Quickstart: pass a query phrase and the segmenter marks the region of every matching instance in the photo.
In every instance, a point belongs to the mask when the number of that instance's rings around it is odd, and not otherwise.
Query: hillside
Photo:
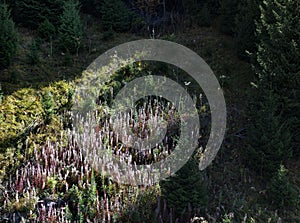
[[[20,15],[16,14],[20,8],[11,5],[13,18],[17,21],[15,26],[18,37],[18,50],[9,65],[0,69],[1,96],[0,113],[0,222],[183,222],[220,222],[224,223],[245,222],[291,222],[300,222],[300,168],[298,122],[298,87],[300,64],[292,58],[288,62],[280,59],[273,71],[291,75],[271,79],[266,74],[272,70],[263,55],[275,60],[277,54],[267,48],[268,44],[258,41],[259,48],[249,57],[241,56],[237,39],[238,33],[224,32],[226,18],[223,4],[215,15],[210,6],[214,1],[207,1],[211,21],[206,25],[195,23],[194,11],[188,11],[181,23],[161,25],[147,31],[146,26],[134,26],[133,22],[126,24],[124,13],[120,30],[119,21],[112,23],[113,17],[106,21],[103,16],[110,13],[101,5],[102,18],[94,14],[88,2],[82,3],[79,20],[83,26],[78,49],[72,52],[67,49],[67,41],[61,46],[60,30],[55,38],[41,39],[40,29],[31,27],[18,21]],[[93,146],[99,139],[112,156],[125,157],[134,164],[152,164],[171,155],[180,143],[180,126],[192,116],[192,112],[178,118],[180,112],[161,99],[149,97],[136,104],[136,111],[127,115],[135,134],[144,136],[149,131],[148,121],[158,117],[164,118],[168,129],[162,143],[146,152],[137,151],[133,146],[122,143],[118,135],[112,131],[115,125],[122,125],[122,118],[111,121],[115,111],[110,105],[119,91],[134,79],[148,74],[165,76],[179,83],[194,100],[200,121],[200,127],[197,148],[187,163],[177,172],[165,180],[146,186],[116,182],[114,178],[87,158],[90,154],[95,160],[102,159],[98,153],[86,154],[85,148],[98,149]],[[113,74],[98,90],[94,109],[95,119],[88,119],[76,127],[72,111],[81,99],[89,105],[88,98],[79,99],[74,86],[86,77],[84,72],[93,61],[106,51],[123,43],[148,38],[166,40],[180,44],[192,50],[202,57],[216,76],[224,93],[227,113],[226,133],[221,147],[212,163],[203,171],[197,169],[211,130],[211,108],[200,86],[185,72],[167,64],[143,61],[128,65]],[[149,11],[158,10],[157,19],[162,12],[148,3]],[[123,1],[133,13],[136,8],[130,8],[132,1]],[[154,82],[149,81],[151,88],[157,89]],[[117,58],[117,63],[123,63],[122,58]],[[205,15],[202,9],[200,15],[200,19]],[[168,12],[169,3],[164,1]],[[104,5],[111,1],[103,1]],[[90,131],[95,131],[95,137]]]

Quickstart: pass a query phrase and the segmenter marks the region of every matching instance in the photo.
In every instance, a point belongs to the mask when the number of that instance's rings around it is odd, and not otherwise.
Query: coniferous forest
[[[168,223],[300,223],[300,0],[67,0],[0,0],[0,222],[35,222]],[[91,81],[86,68],[103,53],[120,44],[143,39],[163,40],[182,45],[197,53],[209,66],[218,80],[223,91],[226,104],[226,131],[221,147],[210,165],[204,169],[199,168],[212,128],[212,109],[204,92],[197,82],[185,71],[171,64],[162,62],[141,60],[130,63],[117,55],[111,59],[115,65],[126,64],[113,73],[98,86],[96,97],[92,101],[75,93],[78,81]],[[191,139],[182,137],[181,126],[193,116],[192,112],[181,113],[165,98],[149,95],[134,103],[134,110],[114,119],[116,111],[112,105],[119,91],[136,78],[146,77],[149,88],[160,91],[151,75],[159,75],[177,82],[193,99],[200,127],[196,140],[196,149],[180,169],[157,182],[149,178],[146,184],[122,183],[102,168],[97,168],[99,161],[115,157],[132,165],[148,165],[162,161],[173,154],[176,147]],[[155,131],[162,130],[155,123],[162,118],[167,129],[160,143],[143,151],[121,141],[129,139],[126,130],[123,138],[113,131],[128,123],[136,136],[145,139]],[[90,119],[74,115],[73,108],[80,100],[84,102],[84,107],[93,111]],[[98,153],[99,147],[110,155],[104,156]],[[134,173],[126,172],[123,177],[132,178]]]

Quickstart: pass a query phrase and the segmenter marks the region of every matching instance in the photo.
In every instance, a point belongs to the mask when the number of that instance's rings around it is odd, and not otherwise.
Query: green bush
[[[157,198],[160,191],[159,185],[155,185],[155,186],[143,189],[143,190],[138,191],[136,195],[134,195],[135,199],[125,206],[125,210],[121,219],[125,222],[135,223],[144,222],[153,222],[155,214],[153,210],[154,208],[157,204]]]
[[[0,68],[5,68],[7,67],[11,64],[14,57],[16,55],[18,44],[17,32],[16,32],[13,20],[10,17],[10,10],[9,10],[7,5],[5,4],[0,4],[0,56]]]
[[[90,220],[101,219],[99,218],[103,216],[99,213],[97,209],[97,205],[99,205],[99,200],[98,193],[95,180],[93,173],[91,177],[91,181],[85,188],[81,188],[81,189],[77,186],[73,185],[68,194],[69,199],[68,212],[68,216],[70,220],[82,223],[87,221],[88,220],[92,221]]]

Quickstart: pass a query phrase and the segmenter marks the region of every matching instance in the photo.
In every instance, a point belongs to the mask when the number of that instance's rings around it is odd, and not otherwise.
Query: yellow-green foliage
[[[11,167],[18,166],[21,162],[23,160],[23,156],[19,153],[18,152],[17,156],[14,148],[7,148],[5,152],[1,153],[0,154],[0,184],[2,183],[3,179],[8,171],[11,171]]]
[[[65,109],[70,109],[71,105],[71,98],[72,92],[71,85],[64,81],[60,81],[48,87],[46,87],[38,91],[33,89],[22,89],[16,92],[11,95],[4,97],[2,104],[0,106],[0,143],[2,148],[7,146],[14,142],[20,134],[30,130],[30,128],[37,124],[42,124],[43,122],[42,118],[44,113],[43,109],[42,100],[41,100],[46,91],[52,94],[54,103],[53,108],[54,112],[57,114]],[[55,120],[60,118],[57,116],[52,118]]]
[[[56,141],[63,129],[62,118],[65,110],[69,110],[71,108],[72,88],[70,84],[64,81],[61,81],[39,90],[31,89],[22,89],[10,95],[3,98],[3,102],[0,105],[0,183],[8,170],[12,170],[16,167],[23,157],[21,154],[30,154],[35,145],[40,144],[40,145],[45,144],[47,139],[54,141]],[[49,123],[46,124],[44,117],[44,113],[42,99],[45,92],[50,92],[53,98],[53,110],[54,112]],[[19,150],[25,147],[27,151]]]
[[[38,121],[41,115],[42,111],[42,107],[37,92],[32,89],[23,89],[16,92],[12,95],[4,97],[2,104],[0,106],[0,142],[2,146],[6,146],[10,144],[20,134],[35,121]]]

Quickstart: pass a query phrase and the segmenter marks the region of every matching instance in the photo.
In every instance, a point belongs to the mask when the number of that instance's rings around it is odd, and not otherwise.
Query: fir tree
[[[56,29],[54,25],[47,19],[44,20],[46,21],[44,21],[39,25],[38,30],[38,34],[40,38],[44,40],[49,41],[53,40],[56,35]]]
[[[287,174],[287,169],[282,165],[280,165],[280,167],[272,179],[270,184],[269,191],[269,196],[273,206],[280,209],[285,209],[289,207],[294,207],[297,203],[297,192],[294,186],[290,181]]]
[[[102,1],[94,0],[80,0],[80,5],[83,7],[81,7],[83,12],[94,16],[97,17],[101,16],[99,14],[102,3]]]
[[[64,6],[64,10],[60,20],[61,24],[58,30],[58,36],[60,44],[61,47],[67,51],[71,52],[72,53],[78,52],[79,49],[81,45],[81,42],[83,34],[83,27],[82,23],[80,19],[80,15],[79,2],[77,1],[70,0],[65,2]]]
[[[18,41],[17,34],[13,20],[10,17],[10,10],[9,10],[7,5],[5,4],[0,4],[0,56],[0,68],[4,68],[9,66],[11,63],[17,51]]]
[[[20,23],[25,26],[33,28],[37,28],[39,23],[40,21],[41,23],[42,12],[41,5],[39,0],[16,0],[15,19],[17,23]]]
[[[39,47],[36,40],[33,40],[30,46],[30,50],[28,56],[29,64],[34,65],[35,65],[40,62],[39,55]]]
[[[46,19],[48,19],[51,23],[55,25],[59,25],[59,18],[62,12],[63,8],[64,1],[60,0],[46,0],[42,1],[36,0],[16,0],[15,7],[15,15],[16,21],[26,26],[34,29],[38,28],[39,24],[45,20]]]
[[[234,34],[235,26],[235,18],[238,12],[238,6],[237,8],[238,2],[237,0],[222,0],[220,4],[220,31],[226,34],[230,34],[230,35]]]
[[[194,208],[206,208],[208,200],[207,191],[206,186],[203,180],[203,176],[198,167],[198,164],[196,160],[192,158],[177,172],[175,176],[169,178],[165,181],[161,181],[162,194],[163,198],[167,200],[168,207],[175,209],[175,213],[179,213],[185,208],[189,205]]]
[[[300,123],[300,90],[299,86],[300,82],[300,16],[300,4],[299,0],[295,1],[291,0],[266,0],[260,7],[261,14],[260,19],[257,24],[257,33],[259,41],[258,46],[258,51],[256,55],[257,59],[257,72],[260,80],[259,87],[271,89],[279,95],[285,106],[282,107],[283,111],[283,115],[285,119],[292,120],[292,144],[295,154],[300,154],[300,137],[299,133]]]
[[[290,123],[289,120],[284,120],[281,113],[279,96],[268,90],[260,90],[259,95],[260,98],[255,98],[255,101],[250,109],[252,113],[250,121],[251,121],[248,131],[248,147],[246,151],[248,164],[250,168],[257,171],[264,176],[272,176],[277,170],[277,168],[283,161],[292,156]]]
[[[270,87],[276,91],[282,92],[286,87],[290,91],[299,86],[300,65],[299,61],[300,55],[300,5],[299,1],[284,0],[280,1],[268,0],[260,7],[261,13],[261,18],[257,26],[257,31],[259,40],[257,57],[260,79]]]
[[[258,0],[248,0],[244,1],[240,1],[238,8],[238,13],[235,19],[235,23],[236,42],[237,52],[239,57],[244,59],[245,58],[249,58],[249,54],[245,51],[247,51],[250,53],[256,53],[256,46],[257,40],[255,35],[256,27],[255,21],[258,19],[260,15],[259,10],[259,5]]]
[[[122,0],[104,0],[102,4],[101,10],[102,16],[102,20],[101,20],[104,30],[108,31],[111,27],[114,31],[118,31],[120,32],[129,30],[130,26],[130,15],[129,11],[126,6]]]

